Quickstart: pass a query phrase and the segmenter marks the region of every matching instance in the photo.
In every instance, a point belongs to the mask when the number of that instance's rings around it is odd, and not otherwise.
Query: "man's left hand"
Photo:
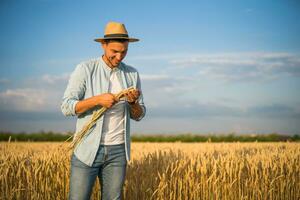
[[[130,91],[126,94],[125,95],[128,103],[132,104],[133,103],[137,101],[140,95],[140,94],[139,90],[135,89],[137,90],[132,90]]]

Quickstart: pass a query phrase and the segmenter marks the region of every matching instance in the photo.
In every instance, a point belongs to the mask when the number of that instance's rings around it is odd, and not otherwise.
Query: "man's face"
[[[102,46],[104,50],[104,54],[106,62],[108,62],[107,64],[111,66],[109,67],[117,67],[120,63],[125,57],[127,53],[128,47],[128,42],[123,42],[111,41],[107,43],[103,43]]]

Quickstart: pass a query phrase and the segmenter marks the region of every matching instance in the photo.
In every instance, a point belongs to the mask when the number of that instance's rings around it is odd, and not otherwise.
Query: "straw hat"
[[[111,39],[126,39],[130,42],[135,42],[140,40],[135,38],[130,38],[128,35],[128,33],[124,24],[116,22],[110,22],[108,23],[107,23],[104,34],[104,36],[105,37],[101,38],[94,39],[94,41],[102,43],[106,40]]]

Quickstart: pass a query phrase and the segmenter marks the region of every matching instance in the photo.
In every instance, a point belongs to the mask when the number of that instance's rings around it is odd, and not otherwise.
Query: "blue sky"
[[[143,91],[148,112],[143,121],[137,123],[133,121],[133,133],[226,133],[230,132],[243,133],[262,133],[277,132],[289,134],[299,133],[300,123],[300,29],[300,4],[297,0],[281,1],[136,1],[81,1],[61,0],[11,1],[5,0],[0,3],[1,38],[0,53],[0,130],[16,132],[21,131],[74,131],[75,118],[65,118],[60,111],[60,102],[70,74],[78,63],[102,55],[102,48],[92,39],[102,36],[105,24],[109,21],[124,22],[131,37],[141,38],[140,42],[131,44],[124,62],[137,68],[141,75]]]

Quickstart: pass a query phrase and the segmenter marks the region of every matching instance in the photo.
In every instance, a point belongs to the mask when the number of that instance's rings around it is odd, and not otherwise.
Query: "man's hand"
[[[97,100],[101,106],[108,108],[112,107],[115,104],[116,100],[114,95],[110,93],[105,93],[97,96],[98,98],[98,100]]]
[[[138,99],[140,95],[140,94],[139,90],[135,89],[137,90],[131,90],[126,94],[125,95],[125,96],[127,100],[127,102],[131,104],[136,102]]]
[[[75,109],[76,114],[81,114],[95,107],[96,106],[102,106],[108,108],[112,107],[116,101],[115,97],[113,94],[109,93],[105,93],[100,95],[99,95],[88,98],[80,101],[76,104]]]
[[[140,94],[139,90],[132,90],[125,94],[126,99],[130,106],[130,116],[131,118],[136,120],[142,115],[143,111],[142,107],[141,106],[138,102],[137,100],[139,99]]]

